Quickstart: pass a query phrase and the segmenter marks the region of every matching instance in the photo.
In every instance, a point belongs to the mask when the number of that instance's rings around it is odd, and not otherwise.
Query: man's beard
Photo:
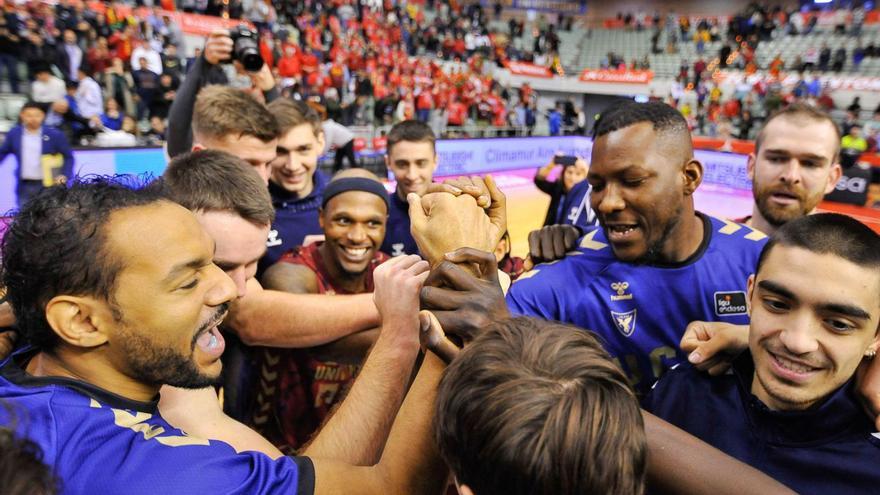
[[[788,222],[807,215],[817,206],[821,198],[810,198],[806,190],[798,186],[790,188],[780,187],[764,187],[757,184],[753,188],[753,196],[759,212],[768,223],[776,228]],[[797,208],[775,208],[770,205],[770,198],[772,194],[777,192],[781,192],[792,195],[797,197],[798,203]]]
[[[632,264],[641,265],[654,264],[661,260],[662,253],[663,249],[671,236],[673,232],[680,222],[683,208],[680,204],[664,228],[660,237],[655,241],[649,244],[644,255],[636,260],[631,261]],[[608,235],[603,222],[600,222],[604,231]]]
[[[226,310],[225,304],[194,334],[191,345],[191,350],[188,355],[181,354],[175,348],[160,346],[146,337],[134,326],[122,319],[118,321],[121,329],[119,343],[128,359],[128,372],[131,376],[139,381],[156,385],[168,385],[189,389],[198,389],[219,383],[221,376],[213,376],[203,373],[195,363],[194,356],[197,337],[213,325]]]

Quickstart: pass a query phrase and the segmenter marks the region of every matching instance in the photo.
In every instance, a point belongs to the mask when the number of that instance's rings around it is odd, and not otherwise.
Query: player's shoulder
[[[737,247],[744,250],[759,251],[768,240],[768,236],[764,233],[741,223],[704,214],[702,214],[707,219],[712,230],[712,242],[717,245]]]
[[[707,373],[701,372],[686,361],[677,364],[668,369],[652,386],[649,392],[642,402],[645,409],[661,417],[668,419],[672,411],[686,406],[694,398],[705,398],[712,386],[712,381],[717,377],[712,377]]]
[[[550,262],[538,264],[531,270],[522,274],[516,281],[514,286],[533,277],[538,276],[544,279],[551,277],[563,277],[571,283],[584,276],[595,275],[617,261],[601,227],[591,226],[586,229],[584,235],[579,239],[575,248],[568,252],[564,258]]]

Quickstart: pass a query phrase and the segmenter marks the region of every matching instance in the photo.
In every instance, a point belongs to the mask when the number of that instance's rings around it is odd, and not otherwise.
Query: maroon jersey
[[[290,454],[301,448],[324,421],[335,404],[342,400],[344,389],[353,381],[360,365],[338,363],[316,359],[308,349],[289,349],[265,348],[262,353],[256,408],[253,420],[253,426],[286,454]],[[308,246],[298,247],[284,255],[279,261],[306,266],[316,274],[319,294],[352,294],[333,283],[322,259],[319,248],[323,243],[315,243]],[[380,264],[390,258],[378,250],[366,269],[365,292],[373,292],[373,271]]]

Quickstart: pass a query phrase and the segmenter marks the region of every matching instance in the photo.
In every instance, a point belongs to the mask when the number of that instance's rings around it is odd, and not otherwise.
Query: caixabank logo
[[[746,295],[744,291],[732,291],[730,292],[715,292],[714,296],[715,312],[717,316],[722,316],[743,315],[747,314],[747,306]]]

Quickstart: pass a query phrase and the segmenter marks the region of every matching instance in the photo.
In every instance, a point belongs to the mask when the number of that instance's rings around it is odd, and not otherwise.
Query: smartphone
[[[556,155],[554,158],[554,163],[560,165],[566,166],[570,166],[574,165],[578,158],[576,156],[566,155]]]

